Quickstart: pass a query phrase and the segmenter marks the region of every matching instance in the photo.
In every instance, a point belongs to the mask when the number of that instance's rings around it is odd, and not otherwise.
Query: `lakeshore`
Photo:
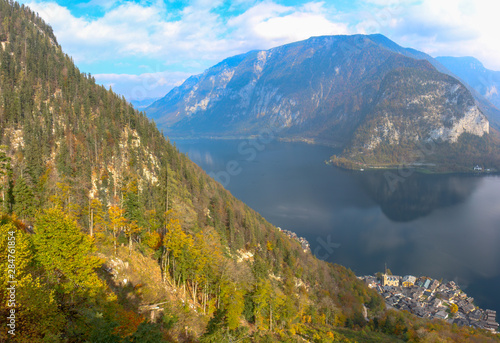
[[[459,326],[470,326],[475,328],[488,330],[493,332],[498,333],[499,324],[496,320],[496,311],[487,309],[485,310],[480,308],[474,304],[474,298],[468,296],[454,281],[446,282],[439,281],[425,276],[417,277],[411,275],[399,276],[377,273],[377,276],[363,276],[357,277],[366,283],[368,287],[376,290],[383,297],[385,302],[388,307],[397,309],[407,311],[421,318],[440,319]]]

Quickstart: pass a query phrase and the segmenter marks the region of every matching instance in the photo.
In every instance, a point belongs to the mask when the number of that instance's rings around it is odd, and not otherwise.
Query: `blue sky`
[[[94,75],[99,82],[130,99],[161,97],[192,74],[197,74],[227,57],[255,49],[265,49],[318,35],[382,33],[402,46],[417,48],[434,56],[474,56],[483,62],[487,68],[500,71],[500,23],[498,16],[500,5],[490,0],[340,0],[336,1],[266,0],[195,0],[189,1],[167,0],[129,1],[115,0],[66,1],[62,0],[26,0],[20,1],[29,6],[51,25],[64,51],[73,57],[80,70]]]

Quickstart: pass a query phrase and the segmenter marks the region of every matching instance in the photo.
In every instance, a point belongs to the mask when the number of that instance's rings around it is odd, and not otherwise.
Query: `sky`
[[[59,43],[65,52],[71,56],[81,71],[92,74],[98,82],[131,100],[162,97],[192,74],[198,74],[227,57],[253,50],[262,50],[319,35],[382,33],[400,45],[417,49],[434,56],[475,56],[489,69],[500,70],[500,22],[499,18],[500,0],[337,0],[333,1],[283,0],[136,0],[132,1],[114,0],[69,1],[61,0],[21,0],[52,26]]]

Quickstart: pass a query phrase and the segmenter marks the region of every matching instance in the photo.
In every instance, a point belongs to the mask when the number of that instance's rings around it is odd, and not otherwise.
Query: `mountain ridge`
[[[475,58],[470,56],[460,57],[440,56],[435,58],[452,72],[468,84],[476,91],[491,102],[497,109],[500,108],[500,97],[499,93],[500,83],[500,72],[491,70],[485,68],[482,62]]]
[[[174,136],[233,137],[255,136],[264,130],[272,130],[277,138],[287,140],[320,141],[328,144],[344,146],[346,150],[345,157],[354,158],[354,154],[348,154],[347,150],[353,151],[353,138],[358,141],[362,138],[374,140],[358,131],[366,129],[367,122],[381,105],[384,80],[393,71],[408,70],[398,74],[401,79],[413,75],[412,87],[406,87],[406,94],[399,92],[397,101],[402,103],[413,96],[414,104],[427,101],[425,97],[432,97],[433,107],[418,106],[419,116],[406,117],[398,116],[401,107],[386,106],[378,115],[392,118],[390,125],[410,120],[405,127],[413,126],[418,127],[419,134],[414,138],[412,144],[422,141],[435,140],[452,143],[464,132],[487,139],[490,129],[489,122],[482,112],[485,107],[476,101],[465,85],[452,76],[445,78],[439,75],[454,75],[431,56],[412,49],[403,48],[382,35],[345,35],[341,36],[320,36],[263,51],[253,51],[224,60],[201,74],[191,78],[146,109],[146,113],[151,117],[169,134]],[[373,127],[376,139],[389,146],[395,156],[390,163],[400,163],[410,155],[397,148],[400,138],[409,141],[404,128],[391,139],[387,140],[386,128]],[[426,79],[414,77],[412,70],[425,75],[433,82],[440,82],[441,86],[433,88]],[[377,147],[374,155],[379,157],[382,149]],[[458,93],[445,91],[457,86]],[[461,120],[466,114],[473,117],[465,121]],[[456,101],[469,105],[456,107]],[[368,141],[356,147],[371,146]],[[495,114],[488,112],[489,118],[495,119]],[[459,94],[460,99],[453,99],[454,95]],[[371,154],[374,149],[370,148],[366,153]],[[493,144],[489,141],[483,144]]]

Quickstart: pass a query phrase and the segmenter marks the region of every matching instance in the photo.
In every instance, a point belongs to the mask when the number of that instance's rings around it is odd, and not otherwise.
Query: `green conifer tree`
[[[24,219],[32,217],[34,213],[34,197],[32,189],[28,186],[24,178],[25,177],[19,177],[16,181],[13,190],[14,199],[13,212],[20,218]]]

